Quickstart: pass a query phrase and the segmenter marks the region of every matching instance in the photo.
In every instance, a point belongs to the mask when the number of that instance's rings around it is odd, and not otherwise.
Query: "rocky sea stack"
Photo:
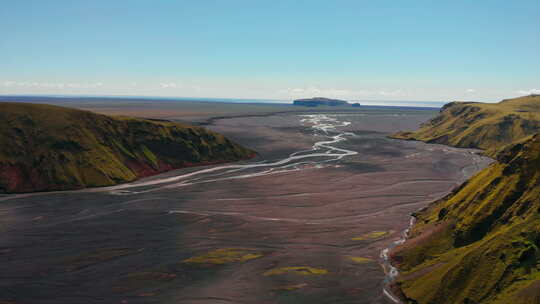
[[[313,97],[315,98],[302,99],[298,99],[293,101],[293,104],[297,106],[306,106],[310,107],[325,106],[349,106],[348,102],[343,100],[326,98],[322,97]]]

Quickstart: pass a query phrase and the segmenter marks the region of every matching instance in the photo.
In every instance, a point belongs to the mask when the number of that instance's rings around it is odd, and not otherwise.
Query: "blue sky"
[[[252,1],[99,1],[28,1],[3,1],[0,13],[0,94],[77,94],[290,99],[300,97],[323,96],[357,100],[473,100],[492,101],[540,91],[540,0],[526,1],[338,1]]]

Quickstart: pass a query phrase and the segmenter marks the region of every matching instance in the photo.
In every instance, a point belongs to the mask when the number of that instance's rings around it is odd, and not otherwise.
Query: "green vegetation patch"
[[[202,264],[219,265],[231,263],[236,262],[244,262],[250,260],[259,258],[263,256],[263,253],[258,252],[254,252],[250,249],[234,248],[222,248],[207,253],[199,256],[192,257],[183,261],[183,263],[192,264]]]
[[[176,278],[177,276],[176,274],[164,272],[139,272],[135,273],[131,273],[127,275],[127,279],[136,280],[144,280],[157,281],[170,280]]]
[[[309,275],[324,275],[328,273],[328,270],[321,268],[317,268],[306,266],[292,266],[290,267],[284,267],[272,269],[267,271],[262,274],[265,276],[269,276],[286,274]]]
[[[351,260],[356,263],[361,264],[371,263],[375,261],[374,260],[370,258],[360,257],[350,257]]]
[[[141,148],[144,155],[151,163],[154,168],[158,168],[158,160],[157,158],[152,151],[150,151],[147,147],[143,145],[142,148]]]
[[[395,231],[391,230],[389,231],[374,231],[364,234],[360,236],[351,238],[351,240],[356,241],[373,240],[382,238],[387,236],[393,233]]]
[[[274,288],[273,289],[273,290],[278,291],[292,291],[300,289],[305,287],[309,285],[306,283],[301,283],[299,284],[295,284],[282,286]]]

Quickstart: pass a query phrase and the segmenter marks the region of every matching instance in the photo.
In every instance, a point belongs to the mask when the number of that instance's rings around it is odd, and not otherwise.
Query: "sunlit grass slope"
[[[419,130],[412,132],[403,132],[393,135],[394,138],[419,140],[434,143],[438,143],[467,148],[480,148],[486,150],[487,154],[493,156],[504,146],[525,138],[540,131],[540,95],[531,95],[518,98],[505,100],[495,104],[471,102],[453,102],[444,106],[438,116],[423,125]]]
[[[508,134],[499,144],[493,141],[494,137],[476,137],[478,146],[498,150],[497,161],[477,174],[446,197],[436,202],[416,214],[417,220],[410,239],[403,245],[395,249],[392,255],[402,272],[398,283],[409,303],[497,303],[540,303],[540,134],[529,136]],[[530,97],[501,102],[499,106],[535,110],[538,97]],[[508,132],[522,132],[524,118],[515,118],[519,122]],[[486,130],[498,129],[483,122],[476,127]],[[502,148],[511,137],[516,142]],[[492,124],[499,124],[500,120],[491,117]],[[421,132],[428,135],[429,130],[424,127]],[[536,117],[537,113],[530,113],[531,117]],[[484,139],[491,141],[486,146]]]
[[[233,161],[250,157],[254,152],[235,144],[223,136],[200,127],[194,127],[176,123],[124,117],[112,117],[79,110],[49,105],[21,103],[0,103],[0,192],[22,192],[60,190],[112,185],[133,180],[140,177],[187,166],[210,163]]]

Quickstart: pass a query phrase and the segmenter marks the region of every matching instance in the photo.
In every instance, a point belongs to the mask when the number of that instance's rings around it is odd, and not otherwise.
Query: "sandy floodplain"
[[[397,111],[294,113],[216,119],[205,125],[260,153],[256,159],[239,163],[177,170],[124,185],[67,192],[0,197],[1,234],[0,241],[0,303],[124,303],[393,303],[383,292],[384,273],[380,261],[381,250],[401,237],[401,232],[408,226],[410,213],[441,197],[490,161],[468,150],[386,138],[387,133],[412,128],[433,116],[434,112],[405,113]]]

